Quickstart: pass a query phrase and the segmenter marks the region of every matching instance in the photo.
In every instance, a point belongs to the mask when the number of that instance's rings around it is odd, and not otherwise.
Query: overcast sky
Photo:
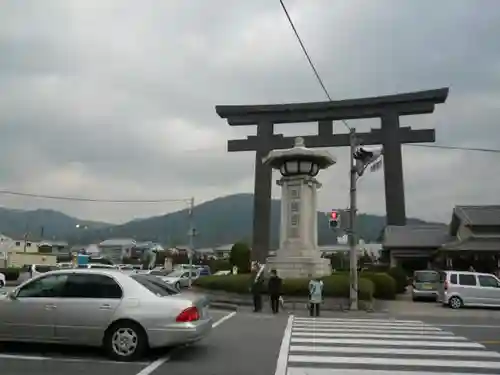
[[[2,0],[0,18],[0,189],[53,195],[119,199],[195,198],[199,202],[225,195],[253,191],[254,154],[226,152],[226,140],[255,133],[255,127],[233,129],[215,114],[215,104],[266,104],[325,100],[283,13],[278,0],[140,0]],[[450,87],[448,102],[437,106],[434,114],[402,118],[402,125],[418,128],[436,127],[437,143],[445,145],[500,148],[500,5],[497,0],[405,0],[287,0],[289,11],[333,99],[342,99]],[[500,154],[440,150],[403,146],[407,216],[448,222],[454,204],[498,204],[500,200]],[[119,222],[185,208],[185,203],[119,205],[29,199],[1,195],[0,205],[23,209],[53,208],[81,218]],[[331,149],[339,163],[321,174],[320,210],[346,206],[348,194],[347,148]],[[381,214],[385,212],[382,171],[364,176],[359,188],[359,211]],[[278,125],[275,132],[289,135],[314,134],[316,124]],[[378,126],[377,121],[350,121],[360,132]],[[340,123],[336,125],[336,132],[346,131]],[[279,190],[275,185],[273,195],[279,198]]]

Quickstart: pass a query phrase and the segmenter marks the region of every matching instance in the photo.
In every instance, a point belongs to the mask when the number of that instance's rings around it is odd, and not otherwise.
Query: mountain
[[[99,222],[78,219],[53,210],[41,209],[30,211],[17,210],[0,207],[0,233],[15,239],[21,239],[27,232],[30,239],[35,241],[41,238],[48,239],[65,240],[67,237],[82,231],[76,226],[98,228],[109,227],[110,224]]]
[[[195,225],[198,233],[194,243],[197,248],[210,247],[233,243],[240,240],[251,242],[252,217],[253,209],[253,194],[238,194],[218,198],[195,207],[194,212]],[[70,240],[84,243],[97,242],[110,237],[118,238],[131,237],[139,241],[150,240],[169,245],[186,245],[189,225],[188,214],[188,209],[160,216],[139,220],[135,220],[121,225],[96,228],[89,229],[74,236],[70,236]],[[357,220],[358,233],[367,242],[377,241],[385,224],[385,217],[360,213]],[[336,243],[336,234],[329,229],[325,213],[318,212],[318,241],[320,245],[332,244]],[[271,208],[271,247],[278,247],[280,218],[280,200],[273,200]],[[408,224],[430,224],[418,219],[408,219]]]
[[[149,240],[172,246],[173,245],[186,245],[189,225],[188,209],[160,216],[143,219],[136,219],[121,225],[112,225],[107,223],[81,220],[53,210],[45,210],[25,211],[0,208],[0,233],[13,238],[20,238],[28,231],[32,240],[37,240],[43,235],[43,239],[64,239],[72,243],[96,243],[109,238],[134,238],[139,241]],[[195,240],[195,247],[200,248],[233,243],[241,240],[251,242],[253,194],[238,194],[222,197],[196,206],[194,210],[194,219],[198,235]],[[360,213],[357,220],[358,234],[367,242],[376,241],[385,225],[385,217]],[[326,214],[318,211],[318,240],[320,245],[336,243],[336,234],[329,229]],[[280,218],[280,200],[272,200],[271,213],[271,244],[273,248],[278,247]],[[408,224],[428,224],[427,222],[417,219],[408,219]]]

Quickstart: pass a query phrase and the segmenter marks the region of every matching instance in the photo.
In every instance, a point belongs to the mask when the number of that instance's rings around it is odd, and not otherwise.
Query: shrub
[[[369,279],[373,282],[374,286],[374,298],[386,300],[394,300],[396,297],[396,281],[389,274],[380,272],[376,273],[372,272],[362,272],[360,275],[361,278],[365,278]]]
[[[0,268],[0,273],[2,273],[5,275],[6,281],[13,281],[18,280],[18,279],[20,275],[20,268],[14,267],[10,267],[6,268]]]
[[[408,284],[408,278],[405,271],[401,268],[399,267],[392,267],[386,272],[391,276],[392,276],[396,283],[396,293],[400,294],[405,292]]]
[[[236,266],[238,269],[238,273],[246,273],[250,271],[251,265],[251,251],[248,245],[244,243],[238,242],[233,245],[231,249],[229,260],[231,267]]]
[[[249,293],[251,284],[251,275],[245,274],[237,274],[239,275],[216,276],[208,276],[194,280],[194,285],[204,289],[215,290],[244,294]],[[324,284],[324,297],[348,298],[350,291],[349,277],[345,275],[328,276],[323,278]],[[308,296],[309,292],[308,289],[309,279],[302,278],[296,279],[287,279],[283,280],[283,295],[288,296]],[[372,300],[374,288],[372,281],[368,279],[362,278],[359,281],[358,295],[361,300]],[[263,293],[267,293],[267,283],[264,283]]]

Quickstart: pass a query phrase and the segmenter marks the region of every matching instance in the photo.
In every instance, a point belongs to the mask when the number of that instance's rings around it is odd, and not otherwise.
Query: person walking
[[[262,292],[263,286],[264,280],[263,282],[262,272],[260,272],[260,267],[257,265],[254,269],[250,290],[253,297],[254,312],[260,312],[262,309]]]
[[[278,314],[279,310],[280,301],[279,301],[282,291],[282,279],[278,277],[276,269],[271,270],[271,275],[268,282],[268,292],[270,296],[271,307],[273,314]]]
[[[320,313],[320,304],[322,303],[323,281],[319,277],[315,279],[310,274],[309,291],[309,311],[311,317],[319,317]]]

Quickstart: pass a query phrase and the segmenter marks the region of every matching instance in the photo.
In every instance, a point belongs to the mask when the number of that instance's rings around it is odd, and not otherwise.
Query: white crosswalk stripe
[[[382,319],[316,318],[302,318],[290,316],[285,332],[278,360],[276,375],[453,375],[487,375],[500,373],[500,353],[486,349],[483,345],[420,321]]]

